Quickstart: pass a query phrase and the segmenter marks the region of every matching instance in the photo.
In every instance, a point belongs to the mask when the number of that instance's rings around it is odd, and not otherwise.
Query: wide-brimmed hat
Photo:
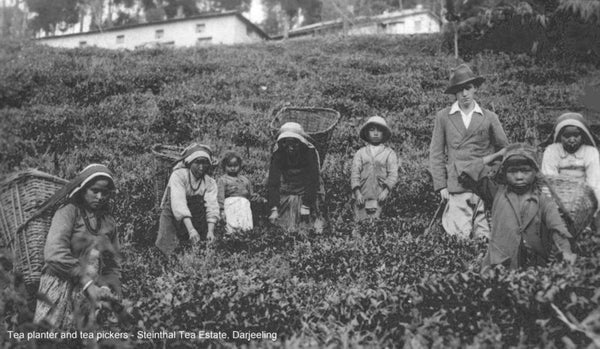
[[[385,143],[391,136],[391,130],[386,121],[383,117],[379,116],[371,116],[362,126],[359,132],[360,138],[369,143],[368,134],[368,127],[371,125],[376,125],[382,128],[383,134],[382,143]]]
[[[288,122],[283,124],[280,128],[277,139],[277,143],[278,142],[283,139],[288,138],[293,138],[298,140],[311,148],[313,145],[313,141],[311,137],[305,132],[303,128],[299,123],[293,122]]]
[[[456,94],[460,89],[460,88],[466,84],[471,83],[476,87],[479,87],[485,80],[483,77],[475,75],[468,65],[462,64],[452,70],[449,81],[449,85],[444,93],[447,94]]]

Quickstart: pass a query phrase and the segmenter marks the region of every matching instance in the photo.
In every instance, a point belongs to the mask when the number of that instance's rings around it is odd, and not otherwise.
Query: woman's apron
[[[165,201],[162,208],[159,223],[158,236],[155,245],[167,256],[171,255],[182,241],[189,241],[189,233],[184,225],[183,221],[177,221],[172,212],[170,200],[170,193],[167,192]],[[203,195],[195,195],[191,196],[186,196],[187,205],[192,215],[191,219],[194,227],[199,233],[201,240],[206,240],[208,228],[206,217],[206,212],[205,201]],[[171,189],[167,187],[167,191]]]

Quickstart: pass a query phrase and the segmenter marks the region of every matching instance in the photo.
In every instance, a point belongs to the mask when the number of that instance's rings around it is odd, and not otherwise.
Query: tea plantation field
[[[574,266],[558,264],[543,269],[479,276],[477,267],[486,247],[485,241],[461,241],[443,234],[438,226],[424,234],[438,203],[427,170],[427,153],[435,112],[453,102],[452,97],[443,95],[450,69],[458,63],[441,50],[440,37],[372,37],[306,39],[231,47],[221,46],[178,50],[110,51],[95,49],[60,50],[18,42],[0,42],[0,174],[32,167],[69,179],[90,162],[103,162],[116,172],[117,191],[112,204],[125,254],[123,276],[126,300],[119,318],[104,312],[99,330],[133,334],[127,340],[100,340],[99,347],[131,348],[261,347],[520,348],[594,348],[600,346],[598,331],[600,287],[600,237],[587,232],[577,241],[580,257]],[[240,238],[222,238],[212,246],[192,249],[173,261],[164,260],[153,245],[158,219],[154,188],[154,159],[149,147],[155,144],[184,145],[196,140],[210,144],[221,155],[230,148],[244,154],[244,172],[262,196],[274,134],[268,125],[279,108],[292,105],[334,108],[342,114],[323,167],[329,221],[324,233],[289,234],[267,224],[265,206],[255,205],[258,227]],[[482,53],[468,63],[487,80],[477,94],[480,105],[496,111],[511,141],[537,142],[549,135],[552,119],[565,110],[589,112],[579,103],[585,84],[600,80],[598,67],[539,60],[521,55]],[[352,155],[362,144],[356,133],[365,118],[376,114],[386,117],[394,132],[390,143],[401,159],[399,184],[392,192],[382,221],[354,225],[350,204],[349,171]],[[1,270],[0,276],[7,284],[0,302],[0,347],[94,347],[81,341],[22,341],[8,340],[7,331],[26,331],[36,328],[27,309],[25,291],[18,285],[19,277]],[[229,338],[208,340],[137,338],[138,332],[157,333],[162,331],[225,332]],[[276,340],[233,338],[233,332],[276,333]],[[10,258],[1,259],[6,270]]]

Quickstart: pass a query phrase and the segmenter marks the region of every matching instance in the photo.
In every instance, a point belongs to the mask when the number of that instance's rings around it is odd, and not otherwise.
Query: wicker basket
[[[181,158],[181,154],[184,148],[176,146],[156,144],[151,148],[154,157],[155,173],[155,184],[156,204],[157,208],[160,204],[165,189],[168,182],[171,171],[176,162]]]
[[[592,222],[594,214],[598,206],[598,203],[592,188],[585,183],[568,177],[560,176],[545,176],[542,181],[541,189],[543,193],[553,198],[559,207],[561,214],[567,225],[570,233],[575,237],[580,233]]]
[[[29,170],[14,174],[0,183],[0,236],[6,245],[12,250],[15,257],[15,269],[23,274],[26,284],[35,285],[39,280],[44,261],[43,251],[53,212],[50,210],[29,221],[26,225],[22,226],[37,210],[44,202],[68,182],[64,179],[36,170]]]
[[[306,133],[312,137],[315,143],[322,165],[329,148],[329,143],[334,129],[340,118],[340,113],[332,109],[321,108],[284,107],[279,111],[271,122],[271,126],[274,130],[278,131],[283,124],[287,122],[295,122],[301,125]]]

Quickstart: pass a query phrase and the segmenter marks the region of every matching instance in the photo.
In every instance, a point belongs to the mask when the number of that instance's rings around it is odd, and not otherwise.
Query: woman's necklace
[[[96,228],[93,228],[90,221],[87,213],[84,208],[80,208],[80,213],[83,217],[85,225],[88,231],[93,235],[97,235],[99,231],[101,225],[101,221],[97,214],[95,216],[97,225]]]

